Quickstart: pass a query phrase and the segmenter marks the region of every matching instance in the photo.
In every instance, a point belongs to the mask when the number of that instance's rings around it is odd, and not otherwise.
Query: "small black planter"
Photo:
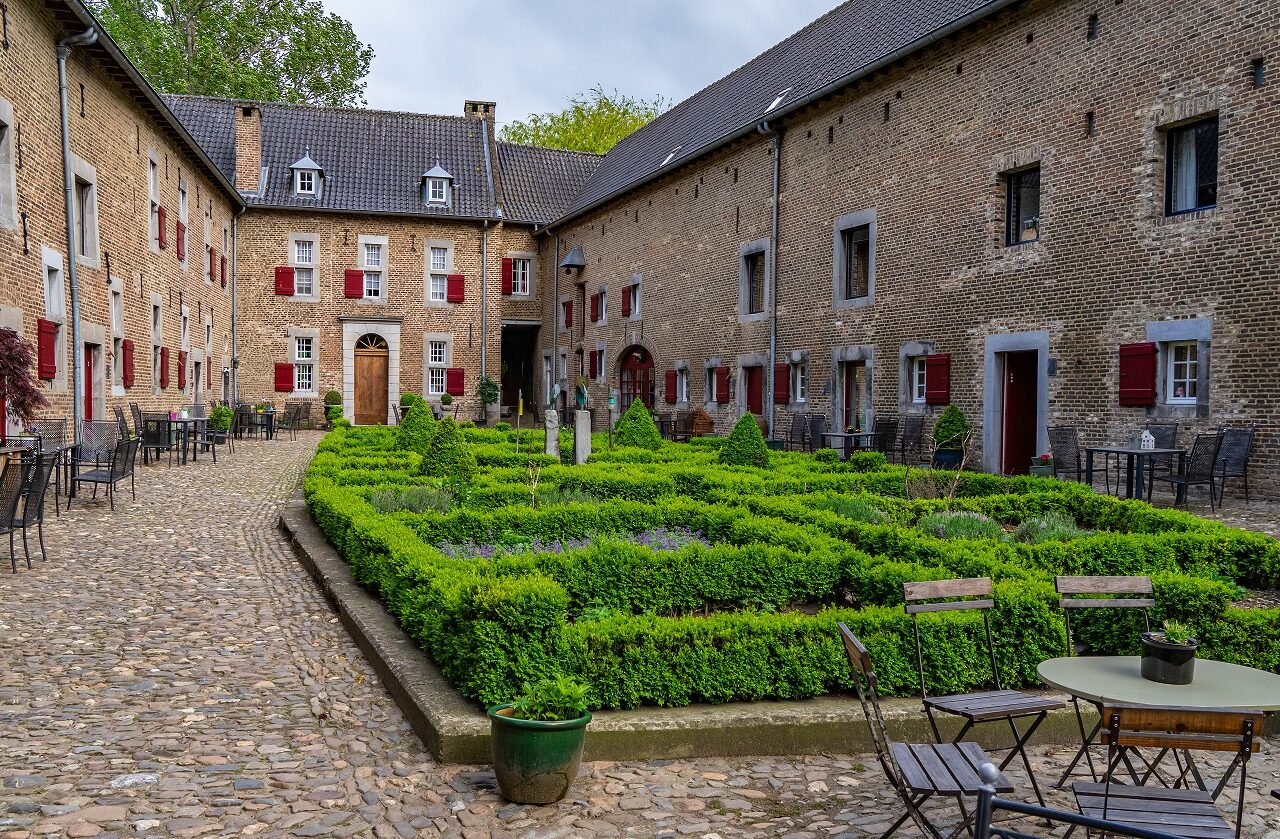
[[[1189,644],[1177,644],[1168,642],[1159,637],[1159,633],[1142,633],[1143,651],[1141,662],[1141,674],[1144,679],[1165,684],[1184,685],[1192,683],[1198,641],[1193,638]]]
[[[941,468],[946,469],[958,467],[963,459],[963,451],[959,449],[939,449],[934,452],[931,466],[934,468]]]

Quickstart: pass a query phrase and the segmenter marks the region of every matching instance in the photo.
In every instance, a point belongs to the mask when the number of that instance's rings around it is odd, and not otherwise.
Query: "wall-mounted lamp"
[[[583,270],[586,266],[586,259],[580,246],[575,245],[561,262],[559,267],[563,269],[566,275],[572,275]]]

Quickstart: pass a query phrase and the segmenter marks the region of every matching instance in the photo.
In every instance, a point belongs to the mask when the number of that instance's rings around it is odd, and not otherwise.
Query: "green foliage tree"
[[[603,154],[623,139],[667,110],[670,103],[661,96],[648,100],[635,98],[617,92],[607,93],[600,84],[585,92],[569,97],[568,107],[558,112],[532,114],[525,120],[516,120],[501,128],[500,137],[503,141]]]
[[[465,485],[470,483],[478,471],[477,461],[463,440],[457,423],[450,417],[445,417],[437,423],[423,457],[422,470],[424,474],[441,478],[449,485]]]
[[[348,20],[326,12],[320,0],[91,0],[87,2],[112,37],[153,86],[165,93],[204,95],[334,106],[364,105],[364,90],[373,50],[357,38]]]
[[[726,465],[767,467],[769,462],[769,453],[755,416],[749,413],[742,416],[717,454],[717,462]]]
[[[962,449],[971,431],[971,426],[961,410],[956,405],[950,405],[942,412],[935,424],[933,435],[937,448],[947,450]]]
[[[434,434],[436,422],[430,408],[421,397],[411,394],[405,394],[405,396],[413,396],[402,419],[397,428],[396,448],[403,450],[417,452],[425,457]]]
[[[620,446],[628,446],[654,450],[659,449],[663,440],[652,417],[640,399],[636,398],[619,419],[615,427],[614,442]]]

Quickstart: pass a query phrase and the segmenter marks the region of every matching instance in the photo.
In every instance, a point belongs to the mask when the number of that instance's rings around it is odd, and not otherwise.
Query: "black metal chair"
[[[140,406],[135,402],[129,404],[129,406],[133,422],[133,436],[141,438],[142,428],[142,414]]]
[[[807,444],[807,436],[810,419],[808,415],[803,413],[792,413],[789,431],[785,443],[786,449],[790,451],[805,451]]]
[[[1179,474],[1159,475],[1148,475],[1148,489],[1147,498],[1151,498],[1151,489],[1155,480],[1170,484],[1180,496],[1185,507],[1189,502],[1189,487],[1199,485],[1208,485],[1211,510],[1215,509],[1216,466],[1221,437],[1217,434],[1197,434],[1191,450],[1185,461],[1183,472]]]
[[[28,422],[28,431],[36,436],[40,442],[39,448],[41,452],[56,452],[59,456],[58,462],[59,467],[55,472],[55,517],[60,516],[60,500],[64,476],[69,487],[70,479],[70,462],[71,448],[67,439],[67,419],[41,419]]]
[[[23,546],[27,567],[32,567],[28,538],[28,532],[31,526],[37,527],[41,558],[45,557],[46,553],[43,537],[43,529],[45,498],[52,475],[57,472],[61,458],[61,452],[53,451],[31,455],[24,463],[27,468],[21,516],[15,512],[12,522],[13,529],[22,529]],[[16,574],[16,562],[11,552],[11,563]]]
[[[1145,429],[1153,435],[1156,448],[1161,449],[1177,448],[1179,429],[1179,422],[1148,423]],[[1148,498],[1150,495],[1151,477],[1155,475],[1174,475],[1176,462],[1175,457],[1171,455],[1157,455],[1148,459],[1145,469],[1148,477]],[[1117,471],[1119,462],[1117,454]],[[1119,483],[1119,477],[1117,477],[1117,487]]]
[[[1050,426],[1047,430],[1048,439],[1054,465],[1054,477],[1061,479],[1068,479],[1079,482],[1083,481],[1085,471],[1079,443],[1078,429],[1074,426]],[[1104,480],[1109,488],[1109,481],[1106,463],[1104,459]]]
[[[117,443],[108,465],[72,476],[77,483],[92,483],[95,487],[95,498],[97,485],[105,485],[111,510],[114,511],[114,494],[116,484],[128,478],[130,484],[132,497],[136,501],[136,487],[134,477],[134,468],[137,451],[142,442],[134,437]],[[69,498],[68,508],[71,502]]]
[[[1006,721],[1015,743],[998,767],[1003,771],[1015,755],[1020,755],[1040,804],[1045,803],[1024,747],[1050,711],[1065,708],[1066,703],[1056,699],[1003,689],[988,613],[994,606],[991,578],[975,578],[903,583],[905,610],[912,618],[916,647],[921,699],[936,739],[941,744],[943,740],[934,712],[960,716],[965,722],[952,742],[958,742],[977,724]],[[927,692],[919,615],[923,613],[977,609],[982,615],[988,656],[996,689],[950,696],[930,697]],[[1029,727],[1020,733],[1014,720],[1030,717]],[[928,602],[945,599],[949,602]]]
[[[936,796],[955,797],[965,821],[948,836],[958,836],[977,815],[965,812],[964,796],[976,796],[984,782],[977,772],[981,766],[990,764],[990,760],[980,746],[972,742],[910,744],[890,741],[877,694],[877,679],[868,650],[843,622],[837,625],[850,665],[850,674],[868,726],[878,760],[891,785],[906,809],[879,839],[887,839],[909,819],[927,836],[933,839],[946,839],[942,831],[927,818],[920,808],[928,799]],[[1012,792],[1013,785],[997,771],[988,781],[998,792]]]
[[[149,462],[149,457],[158,460],[160,453],[167,452],[169,465],[171,468],[173,460],[173,453],[178,444],[169,415],[164,413],[142,413],[142,433],[140,439],[140,446],[143,452],[144,463]]]
[[[896,453],[901,464],[906,465],[909,458],[918,463],[922,457],[925,418],[921,415],[906,415],[903,421],[901,434],[896,445]]]
[[[826,448],[826,436],[828,428],[827,418],[824,414],[810,414],[808,436],[808,451],[812,453],[821,448]]]
[[[21,457],[9,457],[0,471],[0,534],[9,534],[9,548],[12,570],[16,575],[17,568],[14,541],[14,534],[19,529],[16,523],[17,511],[29,472],[27,465]]]
[[[219,433],[210,428],[209,422],[206,420],[196,424],[192,432],[191,442],[193,453],[203,451],[212,455],[213,463],[217,464],[217,445],[226,440],[219,437]]]
[[[1222,505],[1225,483],[1228,478],[1239,478],[1243,480],[1245,502],[1249,502],[1248,475],[1248,463],[1251,453],[1256,427],[1246,428],[1221,428],[1219,432],[1221,440],[1215,467],[1219,477],[1219,506]]]
[[[301,417],[301,405],[296,405],[289,406],[281,417],[277,427],[281,430],[288,430],[291,440],[296,440]],[[397,405],[397,425],[403,416]]]
[[[119,430],[119,435],[120,439],[127,439],[130,435],[130,431],[124,410],[121,406],[117,405],[113,408],[115,420]]]
[[[873,434],[872,449],[885,455],[887,459],[891,457],[896,448],[896,444],[899,421],[897,417],[876,417],[873,423]]]
[[[99,469],[110,464],[116,446],[120,439],[120,428],[114,419],[110,421],[82,421],[79,440],[71,449],[71,480],[69,490],[70,496],[74,496],[78,483],[75,478],[81,469]]]

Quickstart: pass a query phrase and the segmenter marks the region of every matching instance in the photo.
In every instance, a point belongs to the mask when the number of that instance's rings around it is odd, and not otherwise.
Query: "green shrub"
[[[324,406],[330,406],[341,405],[342,401],[342,396],[337,390],[330,390],[325,393],[323,400]]]
[[[335,428],[340,427],[336,424],[340,421],[344,421],[342,415],[342,406],[339,404],[326,406],[326,420]]]
[[[614,445],[654,450],[658,449],[662,444],[661,436],[653,419],[641,400],[637,397],[618,420],[614,432]]]
[[[536,495],[538,506],[556,504],[581,503],[594,503],[598,501],[597,497],[582,489],[555,487],[557,488],[539,489]]]
[[[468,484],[475,476],[478,469],[475,459],[461,438],[458,426],[451,417],[445,417],[436,424],[436,428],[423,455],[422,468],[423,474],[441,478],[452,484]]]
[[[233,413],[231,408],[225,405],[217,405],[209,412],[209,424],[214,430],[224,432],[230,430],[233,417]]]
[[[1022,522],[1014,531],[1014,538],[1019,541],[1034,544],[1047,541],[1068,541],[1088,534],[1088,531],[1079,528],[1069,516],[1061,513],[1049,513],[1030,518]]]
[[[840,460],[840,455],[835,449],[827,448],[820,448],[814,454],[814,459],[821,463],[838,463]]]
[[[401,394],[399,401],[400,406],[404,408],[409,408],[419,404],[424,405],[426,404],[422,397],[410,391],[406,391]]]
[[[740,418],[724,445],[717,454],[717,462],[726,465],[765,468],[769,463],[769,452],[754,415],[748,412]]]
[[[960,409],[954,405],[949,405],[939,416],[934,426],[933,437],[936,446],[940,449],[961,449],[963,443],[971,432],[972,427]]]
[[[497,422],[494,427],[496,431],[503,432],[507,432],[511,431],[512,426],[507,422]]]
[[[391,490],[382,490],[371,493],[369,497],[369,503],[377,512],[390,513],[404,510],[419,513],[429,510],[440,512],[447,512],[452,509],[454,500],[452,494],[441,488],[433,486],[419,486],[399,491]]]
[[[823,502],[823,506],[839,515],[856,521],[874,524],[886,524],[889,520],[888,516],[879,508],[862,498],[835,497]]]
[[[406,451],[411,451],[426,456],[435,431],[436,422],[429,406],[419,397],[413,394],[404,394],[410,398],[408,409],[397,427],[396,448]]]
[[[941,539],[985,539],[1004,540],[1007,535],[1001,526],[996,522],[982,514],[968,511],[943,511],[920,517],[915,527],[923,532]]]

